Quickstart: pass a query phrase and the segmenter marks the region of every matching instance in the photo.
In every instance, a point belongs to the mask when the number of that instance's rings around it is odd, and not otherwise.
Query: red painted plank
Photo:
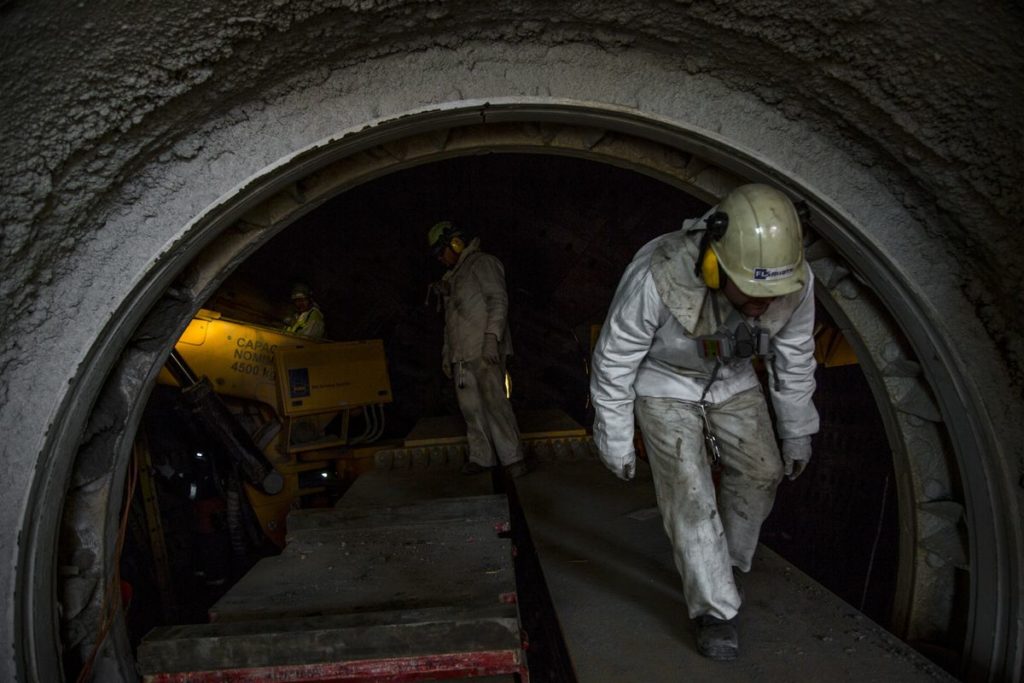
[[[515,650],[455,653],[345,662],[287,665],[253,668],[240,668],[206,671],[153,674],[145,677],[146,683],[236,683],[249,682],[330,683],[370,683],[375,682],[406,683],[443,677],[455,679],[506,674],[519,674],[523,683],[528,683],[528,673],[522,651]]]

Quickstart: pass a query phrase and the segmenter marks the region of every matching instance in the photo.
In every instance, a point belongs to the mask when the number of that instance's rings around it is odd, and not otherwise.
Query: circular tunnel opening
[[[437,331],[441,322],[422,305],[423,282],[437,275],[422,248],[423,230],[435,219],[445,217],[478,225],[482,236],[494,241],[494,249],[510,263],[509,285],[514,304],[512,325],[527,342],[517,353],[515,396],[529,396],[548,403],[564,403],[569,414],[585,413],[585,398],[579,395],[586,343],[572,324],[580,311],[588,313],[593,281],[606,289],[605,307],[624,266],[638,246],[654,236],[674,229],[683,217],[693,216],[738,179],[707,164],[704,179],[693,184],[692,166],[682,165],[691,182],[672,183],[689,187],[692,193],[682,193],[670,185],[607,165],[556,156],[516,155],[505,160],[502,155],[465,156],[464,149],[445,153],[462,159],[424,165],[396,162],[390,153],[368,155],[378,168],[362,175],[360,182],[335,181],[330,196],[343,192],[335,202],[321,196],[310,201],[331,171],[293,176],[291,185],[242,217],[182,272],[178,283],[169,290],[170,305],[163,311],[158,307],[150,317],[157,326],[146,331],[145,338],[154,340],[153,331],[181,330],[194,310],[203,302],[233,310],[239,317],[262,316],[267,323],[278,315],[289,284],[305,269],[305,259],[319,266],[308,271],[328,314],[328,336],[352,339],[391,329],[395,369],[405,366],[406,370],[396,373],[396,387],[434,381],[421,368],[437,365],[414,359],[437,354],[429,349],[431,324]],[[894,382],[919,381],[920,371],[903,335],[878,303],[852,274],[840,254],[812,230],[808,253],[822,286],[820,302],[855,349],[858,358],[874,360],[865,371],[870,391],[878,404],[899,479],[913,478],[914,463],[908,464],[906,454],[900,455],[900,421],[931,424],[941,433],[941,418],[936,419],[927,392],[899,412],[886,392],[890,380],[878,381],[877,339],[867,340],[881,328],[885,361],[903,371]],[[908,540],[908,511],[920,505],[913,486],[904,481],[899,484],[901,532],[899,572],[894,591],[898,598],[893,621],[894,630],[915,642],[932,638],[955,651],[959,646],[949,616],[959,591],[944,584],[937,587],[937,595],[921,595],[915,582],[915,568],[925,559],[940,566],[955,562],[956,548],[948,551],[949,556],[924,557]],[[589,207],[597,196],[576,192],[580,188],[607,190],[587,183],[568,189],[576,181],[569,171],[585,176],[625,174],[619,181],[624,187],[642,181],[651,185],[622,199],[620,207],[603,214],[568,204],[564,198],[582,196]],[[554,205],[574,214],[559,223],[551,204],[538,203],[510,216],[490,207],[508,205],[510,193],[520,199],[528,195],[524,187],[558,200]],[[316,227],[344,245],[347,262],[332,261],[329,251],[318,247]],[[402,183],[435,190],[433,195],[423,194],[417,206],[401,207],[393,199],[407,189]],[[70,527],[95,520],[96,512],[71,501],[64,523]],[[658,159],[632,157],[624,166],[643,170],[653,177],[668,177]],[[595,224],[607,232],[605,262],[587,255],[594,243],[588,241]],[[381,271],[411,284],[397,294],[371,285]],[[279,253],[256,251],[272,233],[304,216],[280,237]],[[515,277],[515,263],[546,265],[544,278]],[[177,334],[145,349],[141,357],[158,363]],[[417,411],[397,409],[386,434],[398,434]],[[405,314],[419,306],[421,319],[406,331],[397,330]],[[935,477],[926,482],[935,498],[945,495],[945,482]],[[400,253],[403,260],[397,267],[389,263],[381,245]],[[947,526],[957,527],[961,520],[947,507],[942,510]],[[354,306],[349,303],[354,295],[372,299],[376,306]],[[351,216],[361,217],[371,228],[361,235]],[[569,279],[562,271],[591,274],[590,280]],[[535,176],[528,177],[526,159],[548,168],[534,169]],[[651,196],[664,196],[664,205],[652,212]],[[361,195],[362,203],[342,211],[337,208]],[[529,127],[529,135],[544,137],[543,127]],[[400,209],[425,220],[415,226]],[[562,305],[573,314],[560,319],[556,314]],[[443,398],[427,389],[423,394],[443,404]],[[495,145],[493,139],[484,135],[484,151]],[[949,466],[948,449],[936,456]],[[500,169],[491,182],[482,182],[493,169]],[[947,497],[955,509],[955,484]],[[414,339],[416,343],[402,349],[401,339]],[[565,368],[579,362],[579,375]],[[198,299],[189,298],[189,291],[206,293]],[[447,176],[439,171],[444,163],[451,164]],[[106,508],[99,514],[109,522],[112,516]],[[530,310],[531,303],[538,313],[516,312],[516,308]],[[588,150],[596,141],[583,135]],[[920,615],[921,606],[938,614]],[[490,192],[496,195],[490,205],[484,200]],[[889,589],[892,585],[879,580],[875,585]],[[381,178],[373,184],[361,184],[371,177]],[[569,167],[573,164],[585,164],[586,171]],[[281,253],[296,254],[284,263]],[[857,305],[836,305],[838,298]],[[574,155],[600,157],[575,150]],[[586,288],[574,288],[580,281],[588,283]],[[133,389],[145,396],[147,387]],[[931,532],[943,531],[931,522]],[[535,286],[540,281],[554,290]],[[573,299],[582,291],[587,297]],[[377,188],[390,186],[387,193]],[[65,632],[74,636],[75,627]],[[403,166],[417,166],[401,172]],[[552,171],[564,164],[560,173]],[[307,238],[297,238],[308,230]]]
[[[421,417],[459,414],[452,386],[439,371],[443,320],[427,287],[443,273],[424,245],[427,228],[438,220],[453,220],[504,262],[510,298],[510,322],[514,344],[511,397],[516,410],[557,409],[583,425],[590,425],[587,367],[593,330],[600,326],[623,269],[643,244],[707,210],[710,204],[664,182],[620,167],[565,156],[496,153],[459,157],[389,174],[339,195],[291,224],[235,268],[202,307],[229,319],[281,330],[289,311],[288,293],[295,282],[307,283],[325,316],[327,340],[339,341],[383,340],[394,400],[385,407],[380,444],[400,443]],[[800,481],[784,484],[762,540],[876,621],[890,628],[898,564],[898,514],[892,457],[871,390],[837,324],[823,308],[818,313],[819,362],[817,403],[824,419],[812,467]],[[260,557],[277,552],[251,508],[243,514],[244,494],[229,460],[177,405],[179,390],[162,384],[153,392],[140,428],[149,452],[149,507],[135,501],[120,573],[131,599],[126,615],[133,649],[153,625],[205,622],[207,609]],[[288,507],[329,506],[344,492],[344,481],[337,486],[294,497]],[[254,409],[246,400],[230,399],[237,414]],[[239,373],[238,358],[250,351],[238,347],[236,362],[222,371]],[[164,537],[155,546],[151,534]]]

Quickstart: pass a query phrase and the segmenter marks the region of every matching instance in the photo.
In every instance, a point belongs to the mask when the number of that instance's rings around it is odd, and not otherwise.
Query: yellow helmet
[[[721,269],[745,295],[753,297],[778,297],[801,290],[807,280],[800,220],[793,202],[779,190],[764,184],[747,184],[734,189],[719,205],[716,213],[708,219],[709,231],[717,230],[718,234],[710,234],[709,251]]]

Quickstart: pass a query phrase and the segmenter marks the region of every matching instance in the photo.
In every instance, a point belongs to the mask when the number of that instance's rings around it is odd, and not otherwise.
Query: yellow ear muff
[[[701,275],[707,287],[716,290],[720,288],[720,271],[719,266],[715,252],[710,247],[706,249],[701,265]]]
[[[449,246],[455,254],[460,254],[465,248],[465,244],[460,237],[453,237],[450,242]]]

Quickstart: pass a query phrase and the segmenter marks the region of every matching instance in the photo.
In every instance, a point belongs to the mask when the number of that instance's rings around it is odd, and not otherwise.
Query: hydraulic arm
[[[282,490],[284,482],[282,477],[259,449],[248,432],[241,425],[213,389],[208,378],[196,376],[185,360],[177,350],[173,350],[166,366],[182,389],[182,397],[194,416],[220,444],[237,464],[247,481],[269,495],[274,495]]]

